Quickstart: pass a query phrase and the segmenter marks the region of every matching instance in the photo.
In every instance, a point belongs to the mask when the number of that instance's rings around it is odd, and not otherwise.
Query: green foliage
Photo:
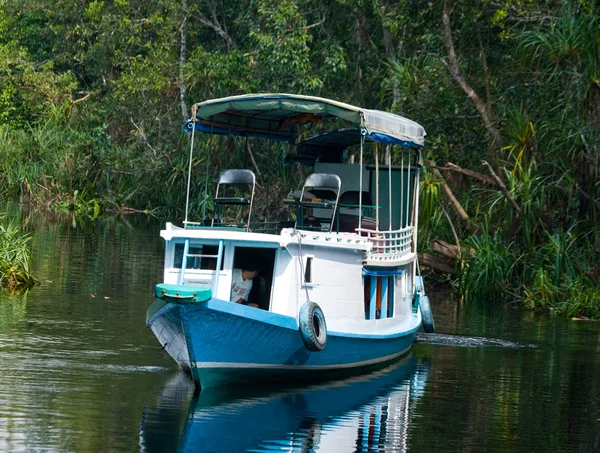
[[[463,268],[458,280],[460,294],[468,299],[481,299],[493,301],[505,299],[505,294],[511,287],[517,263],[519,259],[513,250],[514,246],[505,239],[500,231],[490,234],[487,228],[481,235],[472,237],[463,245],[467,250],[471,248],[474,252],[463,262]]]
[[[258,85],[252,67],[255,63],[252,56],[235,49],[229,52],[208,52],[202,46],[198,46],[188,60],[186,67],[186,84],[192,92],[197,93],[203,99],[223,97],[234,94],[241,94],[255,91]]]
[[[422,173],[420,179],[420,209],[419,213],[427,220],[431,219],[438,210],[438,208],[442,200],[441,185],[431,172],[426,169]]]
[[[189,139],[181,132],[182,110],[204,99],[253,92],[287,92],[320,95],[367,107],[392,111],[416,120],[428,129],[427,152],[441,164],[450,161],[466,169],[485,172],[480,160],[489,159],[519,209],[497,187],[482,187],[457,174],[447,174],[448,183],[470,216],[468,228],[447,209],[465,251],[472,247],[476,253],[467,258],[458,282],[459,294],[469,299],[524,300],[524,305],[569,314],[593,313],[598,304],[600,185],[600,15],[594,2],[580,1],[549,4],[520,0],[509,0],[499,5],[484,1],[452,1],[451,22],[457,61],[466,82],[481,98],[502,139],[502,150],[493,141],[472,101],[446,68],[448,54],[440,28],[442,1],[337,0],[330,2],[287,0],[226,1],[222,0],[148,2],[47,0],[0,0],[0,193],[47,209],[95,218],[105,209],[131,208],[183,218],[187,182]],[[243,141],[198,136],[192,168],[191,215],[198,218],[210,210],[216,177],[224,167],[252,167]],[[257,218],[282,218],[287,214],[278,202],[305,177],[305,169],[285,165],[286,152],[278,145],[265,145],[257,140],[250,143],[258,166]],[[454,241],[439,184],[430,172],[423,172],[421,183],[420,247],[437,238]]]
[[[74,78],[71,72],[55,73],[53,61],[46,62],[39,65],[32,61],[26,50],[11,42],[4,44],[0,43],[0,78],[3,82],[0,86],[0,124],[7,124],[19,127],[23,127],[29,121],[55,104],[61,103],[70,98],[70,93],[76,86]]]
[[[85,200],[85,193],[79,194],[79,190],[75,190],[72,199],[60,200],[56,202],[55,207],[59,212],[65,212],[72,211],[80,217],[86,217],[92,219],[96,219],[100,213],[101,210],[100,205],[96,199]]]
[[[531,287],[524,290],[524,294],[523,305],[529,309],[538,310],[549,310],[561,315],[572,317],[581,317],[600,318],[600,307],[598,303],[598,289],[593,285],[584,279],[575,278],[562,282],[558,285],[552,284],[552,279],[544,269],[540,268],[536,273],[535,278],[531,283]]]
[[[12,290],[27,288],[36,285],[37,281],[29,272],[30,253],[29,248],[30,236],[20,232],[18,226],[13,222],[8,222],[2,218],[3,222],[0,226],[0,287],[6,288]]]
[[[300,10],[300,5],[293,0],[262,0],[257,2],[255,26],[251,28],[250,37],[256,42],[256,49],[255,54],[260,68],[258,73],[273,87],[274,91],[280,91],[284,86],[297,92],[311,92],[323,86],[322,80],[314,75],[310,63],[310,47],[313,37],[306,29],[307,23]]]

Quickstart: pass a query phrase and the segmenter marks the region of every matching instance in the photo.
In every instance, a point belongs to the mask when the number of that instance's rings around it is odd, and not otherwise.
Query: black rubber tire
[[[433,317],[428,296],[422,295],[419,299],[419,304],[421,311],[423,329],[425,333],[435,333],[435,326]]]
[[[299,319],[299,329],[302,340],[307,349],[313,352],[317,352],[322,350],[325,348],[327,340],[327,329],[324,315],[318,304],[311,302],[307,302],[300,308]]]

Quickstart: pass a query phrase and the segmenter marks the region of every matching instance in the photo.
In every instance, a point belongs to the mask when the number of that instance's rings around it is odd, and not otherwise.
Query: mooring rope
[[[302,234],[298,229],[293,229],[291,235],[292,237],[297,236],[298,244],[298,252],[297,257],[299,264],[301,275],[300,282],[304,284],[304,288],[306,293],[306,301],[311,302],[305,277],[303,261],[303,255],[301,241]],[[297,313],[298,315],[298,300],[296,300]]]

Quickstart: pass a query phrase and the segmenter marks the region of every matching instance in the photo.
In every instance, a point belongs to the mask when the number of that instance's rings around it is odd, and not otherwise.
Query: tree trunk
[[[467,82],[459,66],[453,43],[450,21],[450,0],[445,0],[443,10],[442,25],[443,37],[445,46],[448,53],[448,59],[442,59],[455,81],[465,93],[473,103],[481,118],[486,129],[492,138],[496,146],[500,149],[503,147],[503,139],[498,129],[493,121],[486,105],[475,91]]]
[[[452,191],[441,174],[432,161],[428,161],[428,165],[432,170],[433,173],[436,177],[442,184],[442,187],[448,200],[454,211],[465,223],[468,229],[472,232],[472,227],[470,223],[470,219],[468,215],[458,200],[457,200]]]
[[[434,239],[432,242],[432,250],[437,253],[451,259],[455,260],[459,260],[463,258],[462,253],[464,253],[468,256],[472,256],[475,254],[475,250],[471,248],[467,250],[463,250],[456,245],[450,244],[442,240],[438,239]]]
[[[446,258],[442,258],[434,256],[430,254],[425,253],[421,255],[418,255],[419,263],[430,268],[436,272],[448,274],[452,275],[456,275],[457,271],[454,265],[454,263]]]
[[[495,179],[469,169],[464,169],[456,165],[451,162],[447,162],[444,167],[437,166],[433,166],[432,168],[443,171],[450,172],[456,172],[471,178],[474,180],[486,185],[493,187],[499,187]]]

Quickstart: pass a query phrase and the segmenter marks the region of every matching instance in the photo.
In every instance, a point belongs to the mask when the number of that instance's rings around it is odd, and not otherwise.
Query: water
[[[431,294],[437,329],[442,335],[431,338],[421,335],[410,356],[392,366],[371,374],[304,387],[240,388],[226,391],[212,390],[195,395],[190,380],[176,368],[145,325],[145,311],[151,300],[154,283],[161,280],[163,243],[158,234],[161,224],[143,217],[130,216],[83,223],[32,214],[22,220],[33,235],[33,272],[42,283],[26,295],[0,295],[0,451],[96,452],[243,451],[295,451],[352,452],[356,451],[583,452],[600,450],[600,323],[566,320],[526,313],[492,303],[471,307],[460,305],[439,291]]]

